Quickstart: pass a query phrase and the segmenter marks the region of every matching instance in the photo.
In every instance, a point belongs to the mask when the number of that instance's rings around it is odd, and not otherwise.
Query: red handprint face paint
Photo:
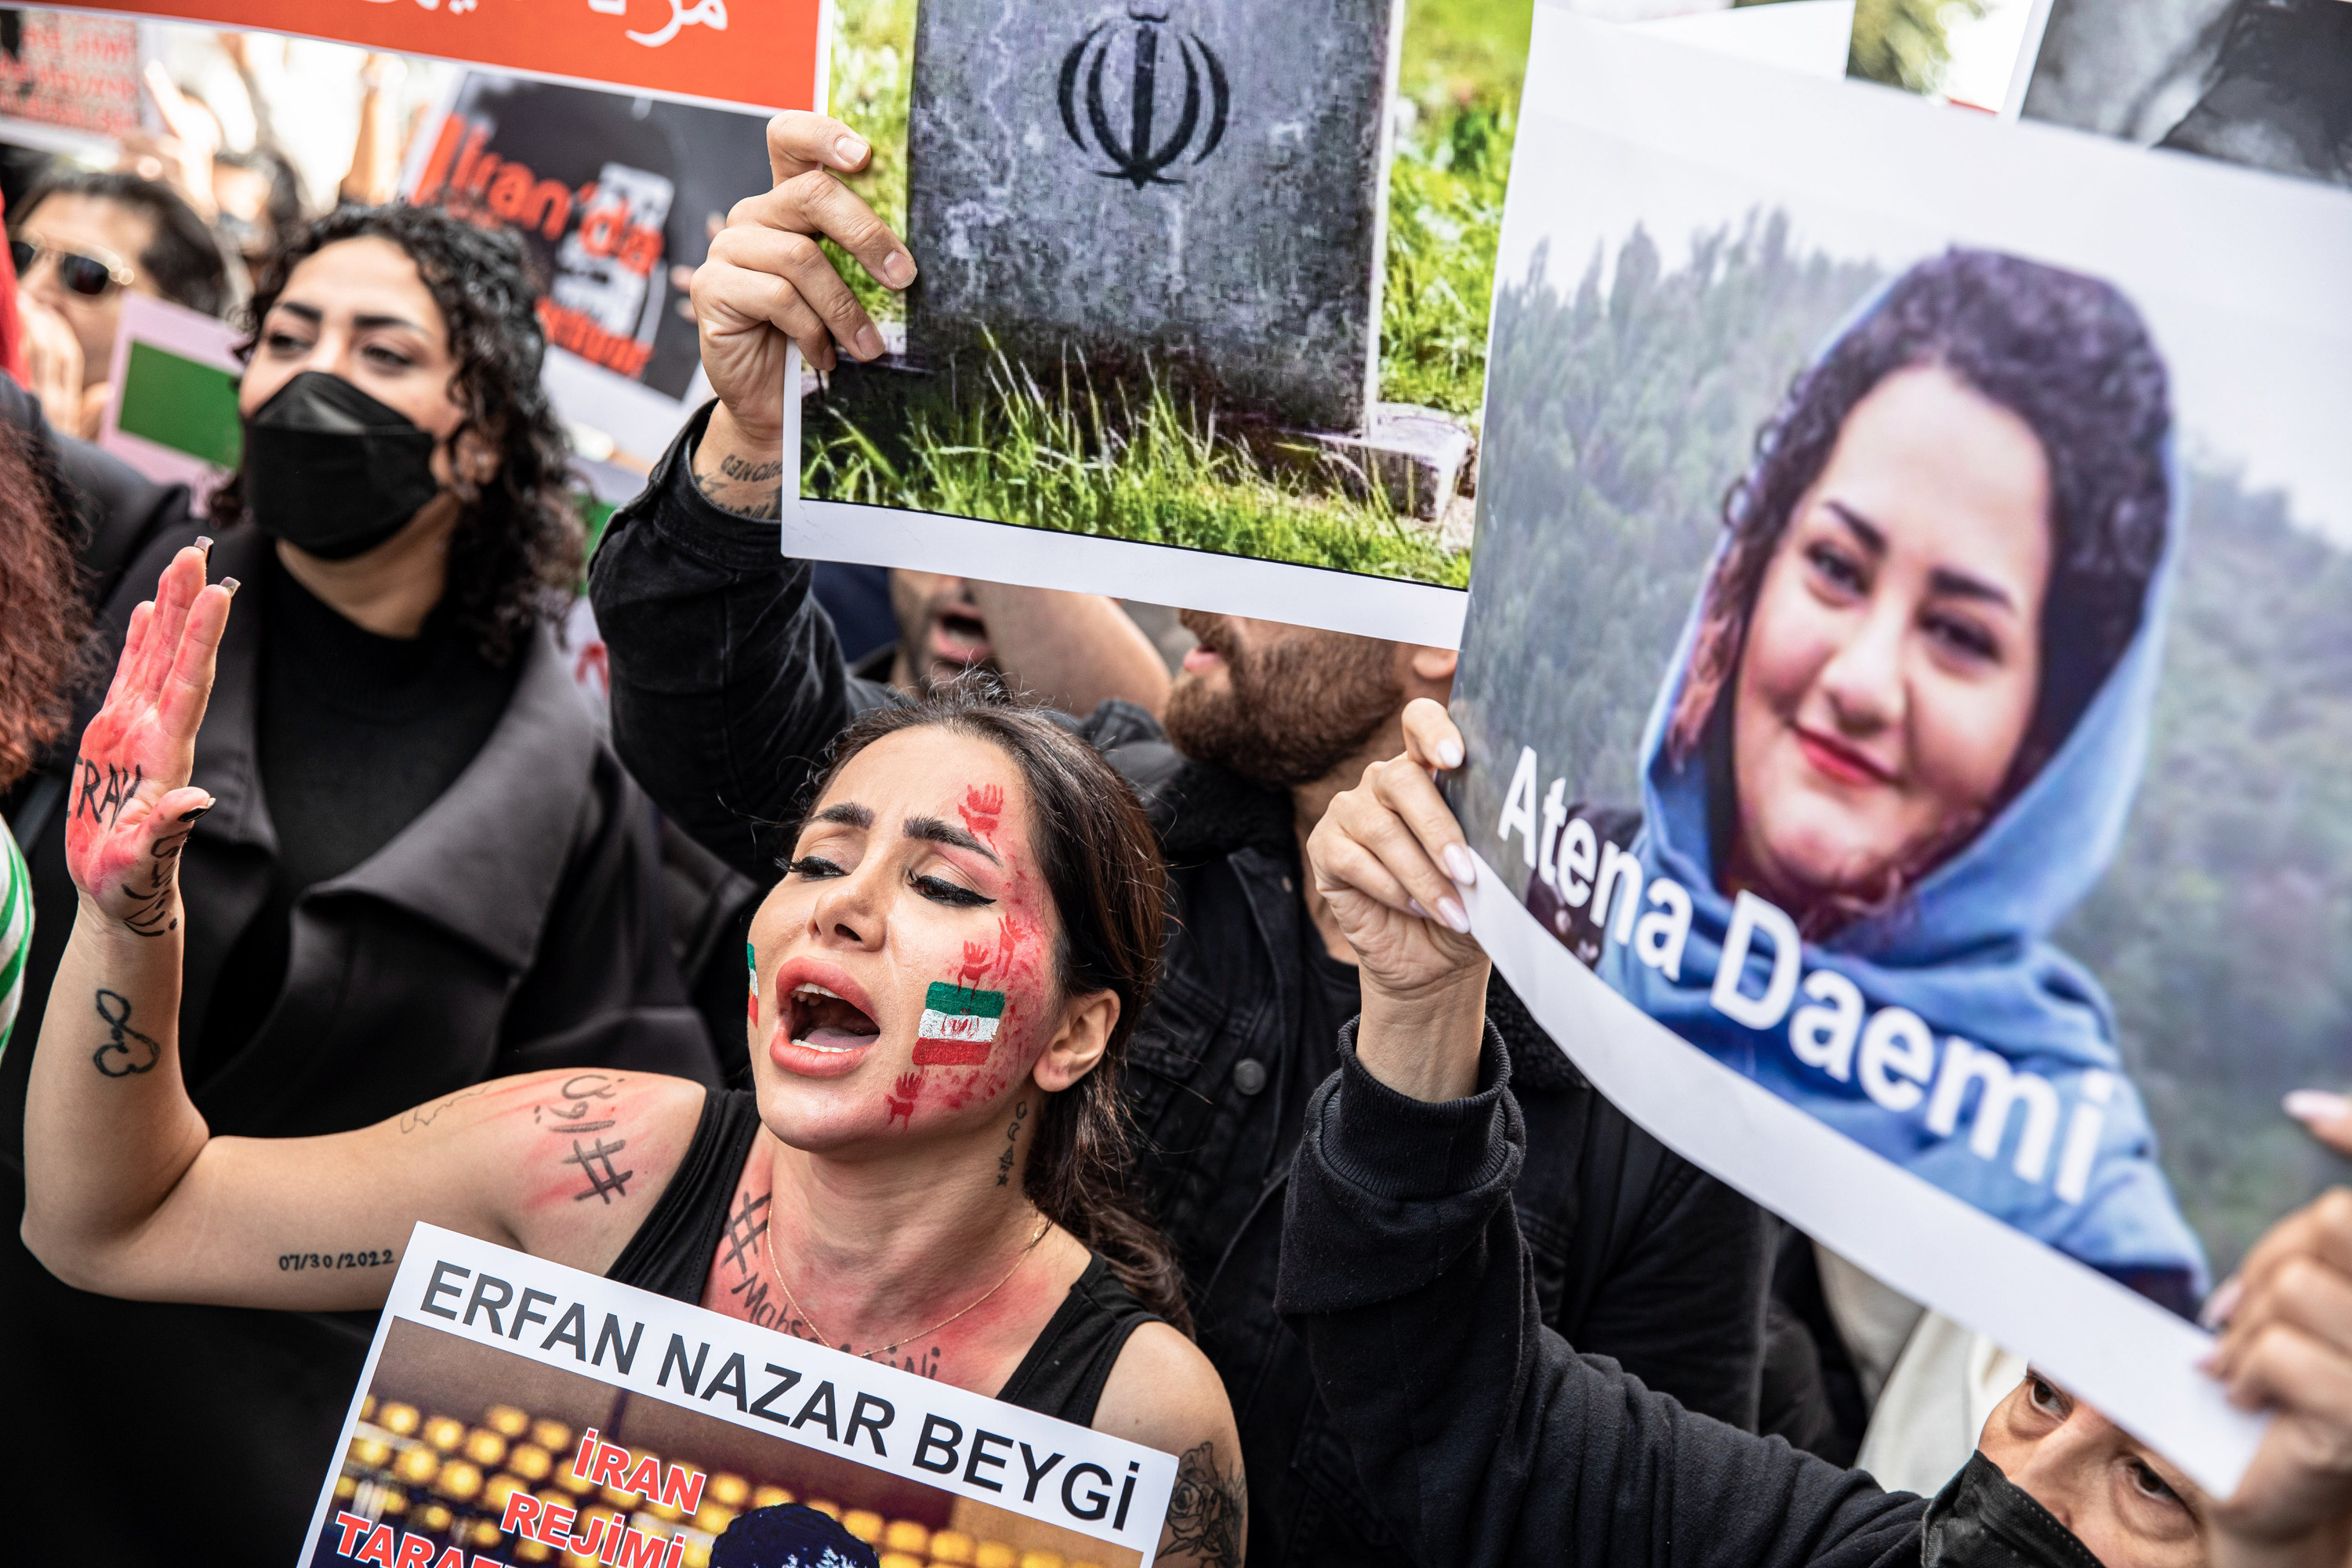
[[[1061,999],[1054,963],[1055,917],[1032,844],[1025,786],[1016,763],[987,741],[934,728],[885,736],[849,761],[803,826],[786,876],[760,911],[750,952],[769,1040],[759,1062],[763,1110],[777,1135],[805,1148],[856,1137],[937,1131],[966,1121],[1001,1133],[994,1102],[1023,1087],[1058,1028]]]
[[[1004,793],[1002,786],[991,784],[982,786],[968,786],[958,810],[969,831],[980,838],[993,844],[1004,805]]]

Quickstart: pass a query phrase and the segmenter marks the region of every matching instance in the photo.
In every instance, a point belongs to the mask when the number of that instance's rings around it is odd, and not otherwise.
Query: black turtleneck
[[[380,850],[436,800],[480,751],[503,713],[515,686],[520,663],[495,668],[455,625],[446,599],[415,638],[387,637],[364,630],[310,593],[285,570],[272,552],[262,587],[263,636],[257,746],[264,799],[278,846],[268,897],[227,958],[205,1022],[194,1079],[242,1048],[274,1006],[287,974],[292,907],[307,889],[349,872]]]

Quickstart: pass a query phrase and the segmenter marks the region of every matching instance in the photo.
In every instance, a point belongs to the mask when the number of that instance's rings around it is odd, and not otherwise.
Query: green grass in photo
[[[886,376],[836,375],[829,395],[803,405],[804,495],[977,518],[1076,533],[1200,549],[1458,587],[1467,586],[1468,556],[1444,550],[1428,531],[1380,503],[1318,494],[1266,476],[1237,437],[1220,429],[1213,415],[1180,400],[1161,385],[1108,394],[1088,386],[1077,367],[1048,385],[998,356],[977,384],[953,390],[942,377],[911,398]]]

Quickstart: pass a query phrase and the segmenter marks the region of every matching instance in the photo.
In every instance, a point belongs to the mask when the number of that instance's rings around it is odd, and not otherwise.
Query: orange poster
[[[812,108],[815,97],[822,0],[110,0],[110,4],[67,8],[108,11],[307,36],[383,49],[478,63],[509,70],[771,109]]]

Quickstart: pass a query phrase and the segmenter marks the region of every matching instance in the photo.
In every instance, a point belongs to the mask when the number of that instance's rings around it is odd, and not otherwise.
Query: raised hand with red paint
[[[216,657],[236,583],[205,585],[206,549],[193,545],[181,551],[163,574],[155,599],[137,606],[106,701],[84,732],[75,768],[66,826],[68,866],[86,904],[138,935],[159,936],[178,927],[176,860],[195,820],[214,804],[207,791],[189,785],[195,738],[211,695]]]

